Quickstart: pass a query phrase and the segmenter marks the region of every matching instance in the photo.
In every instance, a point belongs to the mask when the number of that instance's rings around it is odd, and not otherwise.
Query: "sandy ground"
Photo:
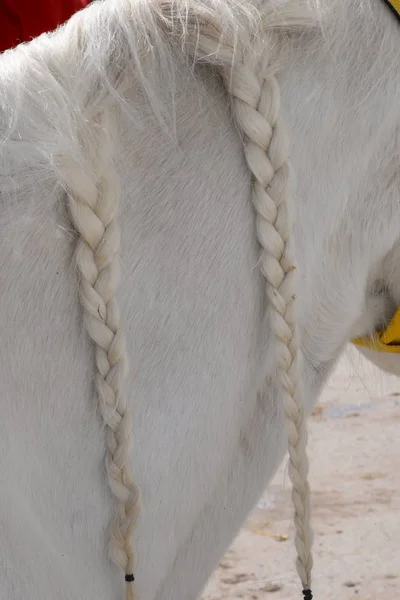
[[[315,600],[400,600],[400,379],[387,376],[362,359],[354,349],[346,354],[329,382],[309,423],[310,482],[312,491],[314,542],[314,577],[313,590]],[[294,566],[293,530],[290,489],[286,460],[238,536],[219,564],[201,600],[247,599],[301,600],[302,596]]]

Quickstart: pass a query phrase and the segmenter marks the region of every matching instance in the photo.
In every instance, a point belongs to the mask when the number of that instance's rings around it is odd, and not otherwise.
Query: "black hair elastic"
[[[126,574],[125,577],[125,581],[127,582],[131,582],[135,581],[134,575],[132,574]]]
[[[302,591],[303,597],[304,595],[304,600],[311,600],[313,599],[313,595],[311,590],[310,589],[306,589]]]

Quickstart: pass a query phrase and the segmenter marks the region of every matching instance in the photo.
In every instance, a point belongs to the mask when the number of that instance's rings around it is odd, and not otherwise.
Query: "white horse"
[[[111,556],[127,573],[127,598],[136,594],[143,600],[191,600],[198,596],[218,560],[271,478],[287,447],[283,413],[287,413],[297,530],[298,568],[304,588],[310,587],[311,560],[303,409],[296,386],[296,335],[293,319],[292,262],[286,239],[293,237],[297,271],[296,312],[303,363],[300,372],[304,411],[309,412],[345,344],[352,338],[374,332],[388,322],[400,303],[399,243],[400,235],[400,94],[399,25],[380,0],[303,3],[295,0],[249,4],[225,0],[109,0],[92,4],[55,34],[45,36],[0,56],[0,220],[1,270],[0,571],[2,600],[110,600],[122,593],[119,574],[107,557],[107,526],[118,498],[118,513],[111,530]],[[290,173],[282,123],[288,125],[294,177],[291,186],[292,229],[286,218]],[[400,372],[391,355],[381,355],[381,367]],[[134,590],[132,583],[132,532],[136,557]],[[92,397],[93,380],[106,433]],[[117,218],[118,187],[120,191],[121,251]],[[138,488],[142,491],[141,516],[137,520]],[[104,453],[111,494],[102,465]],[[254,230],[254,208],[261,251]],[[117,289],[118,261],[123,275]],[[92,341],[96,347],[94,378]],[[131,367],[125,374],[125,355]]]

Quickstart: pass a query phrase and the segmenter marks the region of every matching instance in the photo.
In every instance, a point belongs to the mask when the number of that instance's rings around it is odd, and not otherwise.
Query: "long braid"
[[[112,524],[109,549],[111,558],[126,573],[126,600],[132,600],[136,597],[134,587],[134,556],[132,540],[133,528],[139,512],[139,491],[133,480],[129,462],[132,445],[132,431],[131,412],[123,392],[127,363],[124,336],[121,328],[119,311],[116,296],[119,274],[118,256],[120,245],[120,231],[117,219],[119,196],[118,180],[110,158],[111,146],[107,133],[107,116],[103,114],[100,126],[99,155],[93,159],[90,172],[100,174],[97,182],[80,169],[80,176],[69,177],[67,181],[68,204],[72,223],[80,234],[76,250],[76,263],[80,278],[79,291],[85,329],[95,346],[95,388],[101,415],[107,428],[106,437],[106,468],[109,485],[118,502],[117,514]]]
[[[295,271],[289,237],[290,230],[288,210],[290,175],[287,139],[280,116],[280,89],[274,73],[265,59],[265,54],[272,45],[268,43],[263,32],[256,36],[252,45],[242,51],[227,43],[221,44],[212,31],[219,31],[212,23],[205,33],[199,32],[193,43],[198,59],[222,65],[223,79],[232,101],[232,110],[239,130],[244,140],[245,157],[252,176],[252,200],[256,213],[256,227],[258,240],[262,250],[260,258],[261,270],[266,280],[266,290],[270,323],[275,336],[279,377],[283,388],[283,399],[288,441],[289,459],[289,476],[292,483],[292,499],[295,511],[295,544],[297,552],[296,568],[302,583],[304,599],[311,600],[312,542],[312,533],[310,525],[310,491],[308,481],[307,434],[300,390],[300,351],[294,311],[294,279]]]
[[[279,116],[280,104],[280,91],[278,83],[273,74],[268,73],[268,68],[262,68],[258,76],[247,68],[246,63],[238,64],[233,70],[230,80],[229,91],[233,99],[233,110],[237,124],[244,137],[246,159],[253,178],[252,199],[256,214],[256,225],[258,240],[262,249],[260,260],[261,269],[266,281],[266,290],[269,303],[270,321],[276,340],[279,373],[284,392],[283,397],[287,428],[289,456],[289,475],[293,486],[292,497],[295,510],[295,542],[297,553],[297,568],[305,594],[311,587],[312,553],[312,534],[310,526],[308,463],[306,451],[307,435],[299,386],[299,364],[300,352],[294,314],[294,271],[291,248],[289,244],[288,201],[290,174],[287,139]]]

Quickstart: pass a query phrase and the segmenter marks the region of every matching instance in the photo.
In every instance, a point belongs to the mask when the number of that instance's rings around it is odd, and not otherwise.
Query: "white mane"
[[[323,6],[309,2],[253,3],[222,0],[166,2],[123,0],[100,1],[74,16],[63,28],[0,56],[1,191],[7,205],[13,206],[17,196],[28,195],[31,187],[53,186],[55,196],[65,192],[77,247],[75,253],[85,328],[95,347],[95,388],[107,433],[107,475],[112,490],[118,501],[118,513],[113,525],[110,545],[111,557],[127,574],[127,598],[134,598],[132,536],[139,509],[139,495],[129,464],[132,443],[131,410],[123,392],[127,359],[117,300],[117,289],[120,255],[120,227],[117,219],[119,186],[114,154],[121,115],[140,130],[143,116],[126,97],[132,87],[147,100],[167,136],[177,137],[174,116],[162,100],[166,96],[175,97],[174,75],[178,60],[190,65],[205,64],[220,72],[230,99],[231,108],[243,145],[253,187],[252,198],[255,209],[258,239],[262,250],[260,266],[266,281],[267,312],[265,326],[273,335],[276,354],[275,377],[282,387],[281,394],[287,422],[296,529],[297,567],[306,596],[311,586],[312,538],[309,526],[309,497],[303,404],[297,380],[302,369],[295,320],[293,277],[296,260],[290,238],[289,197],[291,189],[288,146],[280,113],[280,89],[275,75],[281,70],[290,69],[290,54],[302,38],[309,36],[307,61],[316,60],[321,31],[332,53],[349,51],[349,70],[363,69],[361,77],[365,79],[364,95],[358,87],[353,100],[362,104],[371,92],[371,80],[378,86],[382,75],[382,53],[374,53],[354,65],[354,45],[367,36],[389,47],[393,39],[376,20],[355,20],[373,9],[364,2],[350,8],[346,5]],[[33,204],[19,218],[33,218],[36,208]],[[396,55],[394,46],[391,61],[384,69],[393,67]],[[337,24],[348,23],[348,32]],[[18,216],[13,226],[18,231]]]

